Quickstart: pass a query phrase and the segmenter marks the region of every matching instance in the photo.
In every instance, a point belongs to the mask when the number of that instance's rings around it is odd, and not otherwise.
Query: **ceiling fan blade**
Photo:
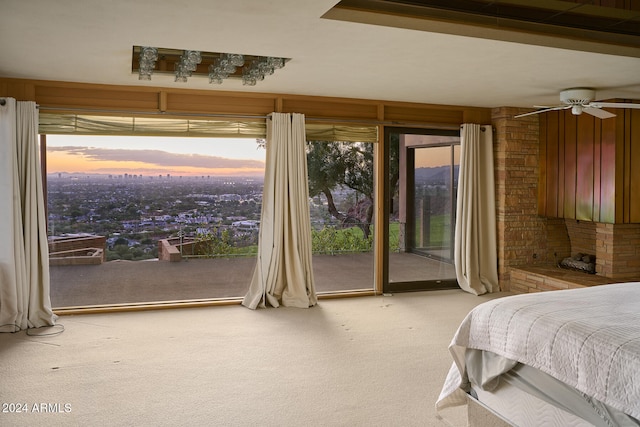
[[[566,109],[571,108],[571,106],[559,106],[555,107],[550,107],[535,111],[521,114],[513,116],[515,117],[513,118],[518,118],[527,116],[541,113],[551,111]]]
[[[588,105],[583,108],[583,112],[591,115],[601,119],[605,119],[615,117],[616,115],[610,112],[596,107],[590,106]]]
[[[619,103],[599,102],[592,102],[587,105],[590,107],[594,107],[599,108],[603,107],[612,108],[621,108],[640,109],[640,103]]]

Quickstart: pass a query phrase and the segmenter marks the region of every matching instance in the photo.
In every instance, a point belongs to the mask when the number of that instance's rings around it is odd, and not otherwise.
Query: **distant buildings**
[[[262,194],[262,180],[241,178],[237,180],[203,177],[173,179],[169,176],[144,177],[140,175],[93,175],[51,174],[48,180],[48,209],[49,231],[50,236],[84,233],[107,236],[107,246],[112,249],[116,241],[123,239],[145,251],[156,246],[156,241],[179,235],[184,237],[215,233],[230,230],[238,245],[249,244],[258,233]]]

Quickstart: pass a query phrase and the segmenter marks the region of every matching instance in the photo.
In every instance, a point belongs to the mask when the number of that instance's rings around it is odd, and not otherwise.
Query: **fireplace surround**
[[[546,259],[541,259],[536,263],[510,268],[510,291],[514,293],[524,293],[587,287],[621,282],[640,281],[640,224],[610,224],[552,218],[546,218],[547,246],[548,253]],[[579,253],[594,253],[596,258],[595,275],[558,267],[559,262],[566,257],[574,257]]]
[[[640,224],[612,224],[566,219],[547,219],[548,255],[547,259],[550,264],[556,265],[566,257],[573,257],[579,254],[587,254],[594,255],[596,259],[595,274],[611,279],[628,280],[640,278]]]

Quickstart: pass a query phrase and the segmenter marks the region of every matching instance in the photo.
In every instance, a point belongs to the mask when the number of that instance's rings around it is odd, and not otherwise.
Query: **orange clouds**
[[[260,175],[264,173],[264,161],[249,159],[234,159],[210,155],[170,153],[162,150],[138,149],[131,150],[75,146],[49,146],[47,150],[47,169],[49,173],[67,172],[72,173],[90,173],[148,175],[169,174],[176,176],[225,175]]]

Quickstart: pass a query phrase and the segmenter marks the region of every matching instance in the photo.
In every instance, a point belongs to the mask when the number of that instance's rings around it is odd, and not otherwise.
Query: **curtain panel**
[[[317,302],[312,266],[311,228],[309,206],[304,114],[273,113],[267,121],[266,163],[257,260],[249,290],[241,304],[252,309],[269,305],[276,307],[280,305],[303,308],[314,306]]]
[[[56,317],[51,308],[49,289],[50,285],[48,244],[47,240],[45,211],[38,145],[38,114],[35,102],[17,102],[12,98],[6,98],[0,109],[0,182],[0,233],[2,237],[0,245],[0,332],[13,332],[24,329],[55,325]]]
[[[497,268],[497,248],[493,148],[493,131],[491,125],[483,126],[476,124],[463,124],[461,131],[461,149],[457,196],[454,260],[456,275],[459,285],[465,291],[477,295],[499,291]]]

